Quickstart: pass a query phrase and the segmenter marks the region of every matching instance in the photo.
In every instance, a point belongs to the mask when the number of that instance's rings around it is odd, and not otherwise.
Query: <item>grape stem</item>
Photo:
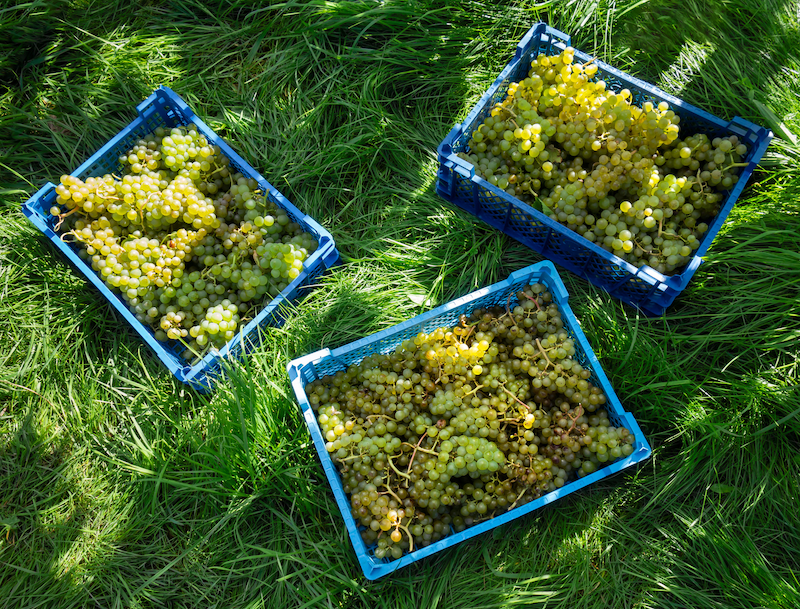
[[[700,187],[700,194],[702,195],[705,191],[704,186],[704,182],[701,177],[701,171],[702,170],[698,169],[697,176],[697,182]]]
[[[528,295],[523,291],[521,292],[523,296],[534,303],[536,306],[538,311],[542,310],[539,304],[537,299],[532,297]]]
[[[206,178],[212,176],[226,168],[226,166],[225,165],[219,166],[215,163],[216,170],[215,168],[215,170],[211,172],[206,174]]]
[[[62,241],[67,243],[76,242],[84,243],[84,241],[74,230],[63,234],[60,237]],[[65,238],[70,237],[70,236],[74,238],[74,241],[69,241]]]
[[[112,191],[108,191],[105,195],[102,193],[96,190],[95,195],[98,197],[104,200],[117,200],[117,196],[105,196],[108,195],[112,195]]]
[[[467,393],[464,394],[465,399],[467,396],[477,393],[478,391],[484,387],[484,385],[477,385],[476,387]]]
[[[583,407],[579,405],[575,410],[575,415],[574,417],[567,415],[567,416],[572,422],[570,426],[566,431],[567,437],[574,428],[575,430],[577,418],[580,418],[584,413]]]
[[[388,485],[388,484],[383,485],[386,489],[387,494],[389,494],[393,497],[398,501],[400,506],[404,505],[403,504],[403,501],[394,493]]]
[[[517,497],[513,503],[509,506],[508,511],[509,511],[515,507],[517,503],[522,497],[527,490],[528,489],[524,488]]]
[[[744,167],[748,166],[748,163],[733,163],[721,170],[723,173],[728,170],[734,167]]]
[[[427,449],[422,448],[417,445],[416,446],[411,444],[412,443],[404,442],[402,443],[406,445],[414,447],[415,449],[414,453],[417,451],[425,453],[436,456],[440,455],[439,454],[439,453],[433,450]],[[412,460],[414,455],[412,453]],[[409,466],[410,468],[411,464],[410,462]]]
[[[493,108],[493,109],[497,108],[501,110],[503,110],[509,113],[514,119],[517,118],[517,114],[513,112],[510,108],[506,107],[501,104],[503,103],[497,102]]]
[[[468,324],[466,316],[462,314],[459,318],[459,327],[467,332],[461,335],[461,342],[465,344],[474,329],[475,326]],[[460,328],[456,327],[458,328],[454,328],[454,333],[455,335],[455,330]]]
[[[359,454],[351,454],[351,455],[347,457],[339,458],[337,456],[336,461],[339,462],[345,462],[354,459],[363,458],[363,455]]]
[[[410,459],[407,471],[410,472],[417,450],[421,450],[424,452],[431,452],[424,449],[420,449],[421,442],[427,435],[427,430],[419,439],[416,446],[414,446],[414,450]],[[409,445],[410,447],[410,443],[403,443]]]
[[[59,230],[65,218],[79,210],[80,208],[78,205],[71,210],[62,214],[58,214],[59,222],[55,225],[54,230]]]
[[[530,407],[525,403],[520,400],[515,394],[505,388],[505,386],[502,386],[503,391],[510,396],[529,411],[530,411]]]
[[[443,366],[441,362],[440,362],[437,357],[437,362],[439,374],[438,377],[435,382],[438,385],[441,380],[444,375],[445,377],[443,370]]]
[[[538,193],[533,190],[529,182],[526,184],[528,184],[527,188],[530,193],[535,197],[539,197]],[[523,188],[524,186],[525,182],[524,184],[523,182]]]
[[[547,355],[546,351],[543,347],[538,337],[537,339],[536,337],[535,341],[541,353],[544,358],[548,363],[548,366],[552,366],[554,365]]]
[[[646,246],[641,243],[634,237],[633,240],[636,245],[646,253],[649,255],[653,255],[654,253],[657,255],[661,255],[661,251],[657,249],[646,249]]]
[[[403,530],[409,538],[409,552],[414,552],[413,537],[408,528],[404,525],[398,523],[397,526],[398,528]]]
[[[409,480],[411,480],[411,476],[398,470],[391,459],[391,458],[387,457],[387,461],[392,469],[399,475]]]

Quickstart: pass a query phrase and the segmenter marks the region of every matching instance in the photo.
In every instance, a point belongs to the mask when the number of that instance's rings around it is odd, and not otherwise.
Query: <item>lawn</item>
[[[147,607],[626,608],[794,608],[800,606],[800,347],[800,147],[800,11],[789,0],[612,0],[528,1],[384,0],[259,2],[4,0],[0,10],[0,608]],[[441,199],[436,193],[437,145],[488,88],[526,31],[539,20],[571,35],[573,45],[722,118],[741,117],[774,130],[775,139],[688,288],[660,318],[648,317],[562,269],[571,305],[624,407],[634,415],[654,451],[649,461],[377,581],[364,579],[290,386],[285,364],[316,349],[338,347],[415,316],[543,258]],[[22,214],[20,206],[44,184],[72,171],[136,116],[135,107],[161,84],[170,87],[297,207],[331,231],[343,262],[326,273],[281,328],[265,331],[262,346],[236,365],[211,394],[200,394],[176,381],[91,285],[74,271]]]

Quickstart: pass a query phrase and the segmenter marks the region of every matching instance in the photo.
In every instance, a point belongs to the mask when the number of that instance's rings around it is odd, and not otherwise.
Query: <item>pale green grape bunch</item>
[[[220,304],[210,307],[205,313],[204,318],[199,324],[192,327],[188,332],[195,341],[198,347],[203,348],[209,343],[219,348],[231,340],[235,335],[240,319],[238,306],[227,300],[223,300]]]
[[[87,260],[111,290],[119,294],[139,321],[149,326],[158,340],[182,343],[186,360],[202,357],[208,349],[220,349],[235,336],[260,303],[277,296],[302,274],[305,261],[317,249],[317,241],[260,191],[257,182],[231,170],[229,160],[192,125],[169,129],[160,128],[136,142],[120,159],[122,174],[81,179],[63,175],[56,189],[56,205],[49,211],[59,219],[56,228],[65,240],[75,241],[81,257]]]
[[[635,266],[648,265],[662,273],[678,272],[692,258],[726,194],[736,183],[749,148],[734,135],[713,138],[701,133],[680,139],[680,119],[666,102],[634,104],[630,90],[610,91],[603,80],[596,80],[597,67],[593,62],[574,64],[574,49],[569,47],[556,56],[538,55],[525,79],[510,84],[505,99],[491,108],[484,120],[471,132],[466,150],[458,156],[474,165],[476,174],[504,192],[538,208],[554,220]]]
[[[505,456],[498,448],[496,444],[484,438],[464,435],[455,435],[440,444],[438,462],[427,474],[435,481],[445,472],[449,478],[466,476],[472,473],[480,474],[499,471],[505,463]]]

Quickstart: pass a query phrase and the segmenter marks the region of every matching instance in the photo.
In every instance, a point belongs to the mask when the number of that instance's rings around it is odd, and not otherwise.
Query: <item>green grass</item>
[[[157,607],[448,607],[793,608],[800,605],[800,395],[797,364],[800,339],[800,184],[797,147],[789,134],[800,136],[800,14],[790,1],[608,0],[528,1],[385,0],[254,2],[33,0],[0,6],[0,608]],[[638,470],[614,477],[373,583],[363,578],[289,385],[284,366],[293,358],[323,347],[336,347],[393,325],[542,258],[438,198],[435,192],[436,146],[485,91],[530,26],[541,19],[573,36],[573,44],[724,118],[739,116],[769,126],[784,138],[776,140],[690,285],[662,318],[648,318],[563,270],[572,306],[624,406],[635,415],[654,451]],[[170,86],[297,206],[332,231],[344,263],[328,271],[283,327],[265,332],[263,346],[235,366],[213,394],[199,395],[176,382],[100,297],[23,217],[19,206],[43,184],[76,167],[136,116],[135,106],[160,84]]]

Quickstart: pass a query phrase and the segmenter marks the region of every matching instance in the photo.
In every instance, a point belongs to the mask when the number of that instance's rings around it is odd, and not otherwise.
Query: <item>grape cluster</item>
[[[477,174],[505,192],[539,208],[551,218],[637,267],[648,265],[662,273],[672,273],[686,264],[699,246],[709,222],[718,212],[725,193],[736,184],[748,147],[735,135],[713,138],[701,133],[680,139],[679,118],[665,102],[634,105],[630,90],[610,91],[603,80],[596,80],[597,66],[593,63],[574,64],[574,49],[568,47],[556,56],[540,55],[533,61],[527,78],[510,84],[505,100],[495,105],[471,135],[467,151],[458,155],[473,165]]]
[[[152,328],[156,339],[181,341],[187,361],[201,356],[210,348],[219,348],[231,340],[255,305],[276,296],[303,271],[303,263],[319,244],[284,212],[264,197],[256,181],[234,171],[226,157],[191,125],[169,129],[160,128],[143,138],[118,160],[123,167],[122,176],[107,175],[82,179],[68,175],[62,176],[56,189],[57,203],[50,212],[59,218],[57,226],[64,240],[71,239],[80,246],[80,254],[114,291],[122,297],[138,320]]]
[[[488,309],[477,309],[453,328],[439,328],[400,343],[392,353],[370,355],[351,367],[307,384],[305,390],[324,437],[327,450],[337,467],[355,519],[362,528],[362,538],[378,559],[396,559],[406,553],[526,503],[633,452],[634,436],[627,429],[613,427],[603,407],[607,396],[590,382],[591,371],[579,364],[575,344],[563,322],[560,311],[544,285],[534,283],[515,294],[518,304]]]

